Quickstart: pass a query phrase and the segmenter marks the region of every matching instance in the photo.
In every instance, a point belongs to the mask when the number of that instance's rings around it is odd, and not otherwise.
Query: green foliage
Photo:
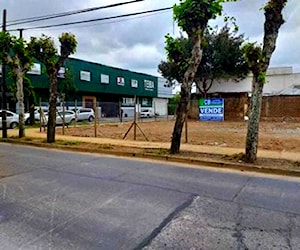
[[[175,4],[173,8],[174,16],[174,20],[178,22],[179,27],[180,27],[186,32],[190,35],[192,35],[196,32],[200,30],[204,30],[206,27],[209,20],[217,17],[215,16],[221,15],[223,7],[222,8],[222,3],[226,2],[235,1],[237,0],[180,0],[179,6]]]
[[[77,45],[77,41],[74,35],[70,33],[63,33],[59,38],[61,46],[60,51],[60,55],[58,55],[58,51],[55,46],[54,40],[50,37],[43,34],[41,38],[37,39],[36,37],[31,37],[30,41],[29,46],[33,53],[36,59],[37,59],[45,65],[49,76],[55,72],[58,71],[67,57],[72,54],[75,53]]]
[[[268,11],[278,11],[276,12],[281,13],[282,9],[283,8],[284,8],[287,2],[287,0],[271,0],[263,7],[265,8],[263,8],[265,12]]]
[[[243,48],[245,60],[247,61],[252,72],[254,73],[258,71],[259,71],[259,66],[262,61],[264,58],[262,51],[262,48],[255,43],[246,43]]]
[[[29,46],[36,59],[45,64],[46,68],[50,67],[54,67],[57,59],[57,54],[58,54],[57,50],[55,46],[54,40],[50,37],[43,34],[41,38],[39,40],[35,37],[31,37],[30,41]]]
[[[180,78],[182,78],[184,73],[187,69],[189,65],[189,60],[191,52],[193,47],[191,42],[186,38],[182,37],[178,38],[174,38],[172,37],[168,34],[166,37],[166,45],[165,47],[167,54],[168,63],[166,64],[162,63],[159,67],[160,71],[164,74],[167,79],[169,79],[168,75],[173,75],[173,78],[177,80]],[[166,74],[167,70],[168,71],[170,72]],[[171,82],[171,77],[170,80]]]
[[[77,90],[76,86],[74,84],[74,73],[72,69],[66,68],[66,70],[64,78],[62,78],[58,79],[58,91],[61,95],[63,92],[65,95],[65,99],[67,100],[72,97],[76,94]]]
[[[29,102],[32,100],[33,103],[37,103],[36,96],[34,90],[34,88],[29,78],[25,76],[23,78],[23,85],[24,97],[24,101],[28,101]],[[17,86],[15,85],[8,85],[7,87],[9,92],[11,92],[14,97],[13,99],[16,101],[17,100],[16,96],[17,90]],[[16,79],[16,75],[11,72],[9,72],[9,76],[15,83]]]
[[[2,32],[4,31],[0,32],[0,57],[2,58],[8,54],[11,46],[12,40],[12,39],[9,33],[7,32]]]
[[[178,104],[180,101],[180,94],[175,94],[169,101],[168,110],[168,114],[170,115],[174,115],[175,113],[176,108]]]
[[[33,57],[32,52],[29,47],[25,40],[21,38],[16,38],[15,36],[11,36],[8,32],[2,32],[4,31],[0,32],[0,58],[1,56],[2,60],[5,60],[8,65],[8,66],[12,68],[10,69],[21,68],[24,73],[29,70],[33,63]]]
[[[264,72],[259,72],[257,79],[259,83],[265,84],[266,82],[266,73]]]
[[[59,41],[61,45],[61,55],[64,56],[69,56],[70,54],[74,54],[76,51],[77,45],[77,41],[75,35],[70,33],[64,33],[59,37]]]
[[[231,78],[237,80],[246,77],[249,71],[248,63],[244,60],[244,52],[242,48],[244,41],[243,35],[237,35],[236,31],[232,31],[226,24],[222,29],[214,28],[216,29],[208,29],[204,32],[204,36],[202,42],[203,54],[202,59],[195,77],[196,82],[200,83],[208,80],[211,81],[215,79],[227,79]],[[168,54],[167,62],[162,61],[158,67],[161,74],[172,83],[175,80],[182,83],[184,74],[187,68],[187,64],[192,50],[192,42],[185,38],[172,38],[168,37],[166,44],[166,50]]]

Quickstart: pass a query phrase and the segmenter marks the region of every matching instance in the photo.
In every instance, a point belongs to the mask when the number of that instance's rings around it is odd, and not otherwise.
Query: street
[[[0,181],[0,249],[175,249],[300,249],[300,179],[275,176],[271,176],[195,167],[181,164],[170,164],[146,160],[136,160],[98,155],[76,153],[7,144],[0,143],[0,175],[4,176]]]

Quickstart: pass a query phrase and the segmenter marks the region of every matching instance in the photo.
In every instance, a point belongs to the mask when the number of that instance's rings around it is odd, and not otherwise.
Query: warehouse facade
[[[108,117],[115,117],[119,116],[121,110],[133,110],[136,103],[139,109],[143,107],[154,108],[156,103],[162,103],[162,105],[167,105],[166,99],[172,97],[172,88],[169,86],[160,86],[160,91],[158,91],[158,86],[163,84],[164,81],[160,80],[160,84],[157,77],[150,75],[112,67],[96,63],[88,62],[80,59],[68,58],[58,73],[58,87],[65,86],[60,91],[60,96],[59,100],[61,100],[63,95],[67,105],[73,106],[76,101],[78,106],[87,107],[94,107],[95,102],[101,109],[102,115]],[[44,103],[48,103],[49,93],[49,81],[44,65],[36,61],[33,67],[27,74],[33,86],[37,99]],[[159,101],[160,92],[166,93],[163,96],[163,101]],[[162,114],[166,108],[157,106]]]

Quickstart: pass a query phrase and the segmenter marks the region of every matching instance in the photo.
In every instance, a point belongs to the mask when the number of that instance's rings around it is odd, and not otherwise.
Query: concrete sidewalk
[[[60,140],[75,141],[86,142],[98,144],[108,144],[112,145],[133,147],[142,148],[158,148],[169,149],[171,143],[161,142],[137,141],[124,140],[105,138],[83,137],[79,137],[64,135],[60,135],[56,134],[56,139]],[[211,154],[230,155],[244,153],[244,149],[240,148],[233,148],[221,146],[209,146],[188,144],[182,143],[181,148],[182,151],[187,151],[203,153]],[[275,151],[267,150],[263,150],[259,149],[258,152],[258,157],[270,158],[275,159],[282,159],[294,161],[300,161],[300,152]],[[38,138],[46,138],[46,132],[40,132],[40,128],[27,128],[25,132],[27,137]],[[17,129],[13,130],[8,130],[8,136],[18,136],[18,130]]]

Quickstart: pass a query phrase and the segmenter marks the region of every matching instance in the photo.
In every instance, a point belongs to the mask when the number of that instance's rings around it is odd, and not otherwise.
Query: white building
[[[164,116],[168,114],[168,107],[169,99],[173,97],[172,90],[173,89],[172,87],[165,78],[158,77],[158,98],[154,98],[153,100],[153,104],[154,112],[160,116]]]
[[[279,67],[277,68],[270,68],[267,72],[266,81],[267,81],[264,87],[263,91],[263,95],[266,96],[274,95],[278,95],[284,90],[289,88],[293,88],[293,86],[300,86],[300,73],[293,73],[292,67]],[[208,93],[251,93],[252,85],[252,77],[251,73],[248,77],[238,82],[232,80],[226,81],[215,81]]]

